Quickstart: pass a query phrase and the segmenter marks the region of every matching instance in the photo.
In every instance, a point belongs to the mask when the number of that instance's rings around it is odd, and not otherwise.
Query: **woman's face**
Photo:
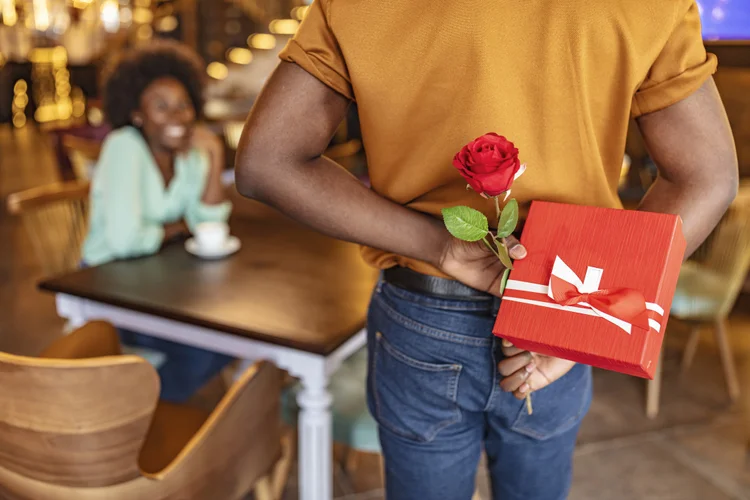
[[[143,92],[140,99],[140,109],[133,114],[134,123],[139,123],[149,145],[168,151],[181,151],[188,148],[196,116],[194,107],[186,88],[176,79],[169,77],[164,77],[151,82]]]

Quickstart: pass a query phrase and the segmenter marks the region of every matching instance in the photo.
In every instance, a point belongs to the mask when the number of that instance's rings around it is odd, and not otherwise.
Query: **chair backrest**
[[[133,356],[115,356],[78,360],[31,358],[0,353],[0,463],[0,467],[25,477],[46,483],[67,486],[102,487],[122,483],[139,477],[138,456],[150,424],[159,394],[159,376],[144,359]]]
[[[83,181],[91,180],[91,170],[98,160],[102,145],[100,140],[89,139],[71,135],[62,135],[62,143],[65,153],[70,161],[77,179]]]
[[[89,183],[84,181],[73,181],[43,186],[12,194],[7,199],[8,211],[21,216],[37,257],[46,274],[55,274],[73,270],[79,266],[81,258],[81,249],[87,230],[87,219]]]
[[[722,280],[724,284],[724,295],[721,310],[722,315],[729,313],[741,290],[750,269],[750,186],[745,186],[740,189],[737,198],[707,241],[698,251],[694,257],[699,262]]]

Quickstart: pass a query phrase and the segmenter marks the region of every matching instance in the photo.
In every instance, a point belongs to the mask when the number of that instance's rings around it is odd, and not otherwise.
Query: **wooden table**
[[[245,360],[269,359],[301,379],[303,389],[299,395],[300,498],[304,500],[328,500],[332,498],[331,396],[327,390],[329,377],[349,355],[363,347],[366,341],[364,326],[369,298],[378,274],[362,262],[357,246],[322,236],[279,216],[233,220],[231,232],[241,239],[243,246],[237,254],[224,260],[203,261],[187,253],[181,244],[170,245],[157,255],[146,258],[116,262],[76,272],[42,282],[40,288],[57,294],[57,312],[76,326],[93,319],[105,319],[120,327],[230,355]]]

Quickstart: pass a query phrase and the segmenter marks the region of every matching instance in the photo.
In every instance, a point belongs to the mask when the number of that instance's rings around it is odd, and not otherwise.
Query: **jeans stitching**
[[[455,406],[454,412],[456,417],[440,422],[431,427],[425,434],[425,438],[414,433],[408,433],[400,430],[391,425],[382,418],[382,414],[377,380],[378,369],[379,347],[383,347],[387,352],[392,353],[395,348],[388,346],[386,341],[380,332],[377,331],[375,351],[373,355],[373,367],[372,371],[373,385],[372,389],[375,402],[376,415],[378,424],[386,428],[390,431],[404,438],[424,443],[431,442],[441,430],[460,421],[462,417],[457,402],[457,394],[458,380],[462,371],[462,365],[443,365],[448,368],[434,371],[454,371],[456,374],[452,378],[449,388],[453,387],[452,391],[447,391],[453,395],[449,399]],[[418,366],[407,364],[419,370]],[[401,356],[406,357],[403,353]],[[422,363],[415,360],[418,363]]]
[[[405,316],[398,312],[385,302],[385,301],[380,295],[376,295],[375,299],[377,303],[384,311],[389,318],[400,323],[405,327],[430,337],[455,343],[480,347],[485,347],[489,345],[493,342],[493,338],[476,338],[441,330],[415,321]]]
[[[413,359],[398,351],[388,343],[386,339],[382,338],[382,333],[377,336],[378,341],[389,354],[405,364],[421,370],[433,372],[452,371],[460,371],[460,365],[454,364],[432,364]]]

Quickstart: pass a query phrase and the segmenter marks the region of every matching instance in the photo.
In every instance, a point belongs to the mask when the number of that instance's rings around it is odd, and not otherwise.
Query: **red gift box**
[[[686,245],[681,229],[681,219],[675,215],[590,207],[544,202],[532,202],[521,239],[528,252],[527,257],[516,262],[510,275],[494,329],[494,334],[510,341],[519,348],[641,377],[653,378]]]

